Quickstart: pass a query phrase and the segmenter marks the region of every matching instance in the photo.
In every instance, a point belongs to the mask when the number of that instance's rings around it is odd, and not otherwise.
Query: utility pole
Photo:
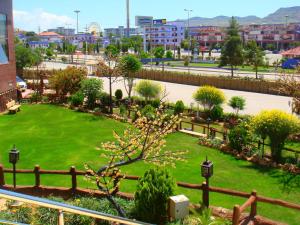
[[[127,30],[126,35],[128,39],[130,36],[130,4],[129,0],[126,0],[127,15]]]
[[[77,35],[79,32],[79,16],[80,10],[75,10],[74,13],[76,13],[77,19]]]
[[[187,28],[188,34],[189,43],[188,50],[188,63],[189,61],[188,69],[188,73],[190,73],[190,65],[191,53],[190,55],[191,51],[191,41],[190,26],[190,13],[194,11],[190,9],[184,9],[184,11],[186,11],[188,15],[188,24]]]

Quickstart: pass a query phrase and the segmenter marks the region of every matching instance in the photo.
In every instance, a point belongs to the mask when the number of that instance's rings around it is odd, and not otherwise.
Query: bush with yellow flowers
[[[284,147],[285,142],[289,135],[296,133],[300,131],[300,121],[297,117],[279,110],[271,110],[269,111],[263,111],[252,119],[251,124],[252,129],[259,135],[265,138],[270,138],[270,143],[272,159],[276,162],[281,162],[282,150]]]

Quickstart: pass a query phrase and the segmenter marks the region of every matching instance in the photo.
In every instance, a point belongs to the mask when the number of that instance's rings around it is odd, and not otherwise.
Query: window
[[[7,31],[7,19],[5,14],[1,14],[0,12],[0,64],[7,64],[8,62],[8,48]]]

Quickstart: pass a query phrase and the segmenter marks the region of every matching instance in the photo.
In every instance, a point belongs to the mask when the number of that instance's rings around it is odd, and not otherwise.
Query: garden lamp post
[[[209,178],[213,176],[213,163],[211,161],[210,162],[206,156],[206,160],[201,164],[201,175],[206,179],[206,183],[205,188],[203,191],[203,202],[204,204],[208,209],[209,205]]]
[[[15,145],[14,145],[13,149],[10,150],[9,155],[9,162],[13,164],[13,185],[15,189],[16,187],[16,163],[18,162],[20,153],[19,150],[18,151]]]
[[[211,119],[208,117],[206,121],[207,123],[208,131],[207,138],[210,138],[210,127]]]

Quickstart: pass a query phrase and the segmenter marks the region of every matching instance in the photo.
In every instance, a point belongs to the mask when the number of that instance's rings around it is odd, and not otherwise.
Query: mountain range
[[[244,17],[235,17],[240,25],[259,24],[265,23],[268,24],[285,24],[286,22],[291,23],[300,23],[300,6],[294,6],[296,7],[281,8],[274,12],[263,18],[258,17],[253,15]],[[229,21],[231,17],[227,16],[218,16],[213,18],[195,17],[190,18],[190,26],[201,26],[199,25],[208,26],[228,26],[228,21]],[[187,20],[179,19],[176,21],[182,21],[187,23]]]

